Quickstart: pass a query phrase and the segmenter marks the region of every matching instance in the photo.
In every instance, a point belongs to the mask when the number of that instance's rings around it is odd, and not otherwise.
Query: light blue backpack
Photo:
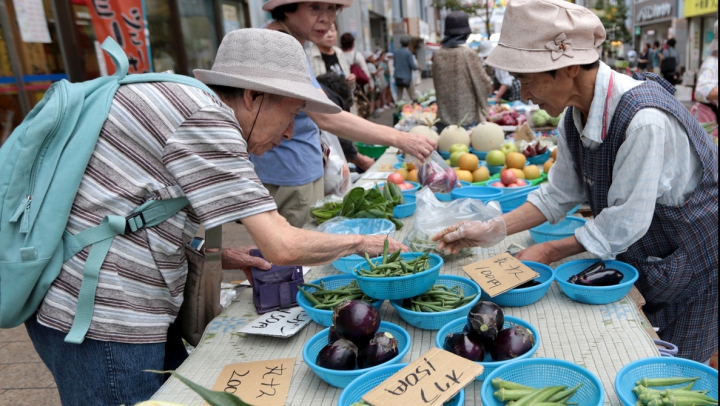
[[[85,266],[76,315],[66,342],[81,343],[90,325],[99,271],[114,237],[156,225],[166,220],[188,204],[186,197],[161,201],[148,201],[126,217],[112,215],[105,217],[100,225],[73,235],[65,231],[73,201],[103,125],[109,113],[113,97],[121,84],[165,81],[193,86],[213,94],[211,90],[197,80],[180,75],[152,73],[128,75],[128,59],[116,42],[109,38],[101,46],[114,60],[117,70],[115,75],[73,84],[65,80],[53,84],[38,105],[33,109],[0,149],[0,328],[12,328],[22,323],[35,313],[60,270],[63,263],[87,246],[92,246]]]

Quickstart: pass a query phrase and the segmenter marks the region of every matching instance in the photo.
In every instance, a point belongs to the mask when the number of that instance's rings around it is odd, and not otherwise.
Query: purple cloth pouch
[[[267,271],[252,267],[251,270],[253,281],[252,287],[253,291],[253,299],[257,312],[261,314],[280,309],[297,306],[296,297],[299,288],[304,282],[304,280],[301,266],[280,266],[274,265]],[[263,258],[259,250],[255,249],[250,251],[250,255]]]

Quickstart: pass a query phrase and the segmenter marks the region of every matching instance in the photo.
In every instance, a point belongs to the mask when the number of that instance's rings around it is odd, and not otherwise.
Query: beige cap
[[[510,72],[527,73],[549,71],[572,65],[581,65],[594,62],[599,59],[599,49],[606,37],[606,32],[599,18],[588,9],[563,0],[510,0],[507,5],[498,44],[486,60],[487,65]]]
[[[276,7],[288,4],[307,2],[311,2],[304,0],[270,0],[262,6],[262,10],[267,11],[273,11]],[[313,0],[312,2],[326,3],[337,4],[345,8],[351,6],[354,0]]]

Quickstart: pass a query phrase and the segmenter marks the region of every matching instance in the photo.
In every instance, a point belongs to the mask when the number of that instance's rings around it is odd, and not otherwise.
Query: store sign
[[[685,0],[685,16],[686,18],[718,12],[718,0]]]
[[[88,0],[92,7],[89,7],[96,36],[101,43],[108,37],[112,37],[122,48],[126,54],[130,65],[128,74],[152,72],[150,57],[150,48],[145,21],[143,0]],[[114,66],[112,59],[105,53],[105,60],[108,67]],[[108,74],[114,73],[113,67]]]
[[[28,43],[52,43],[48,27],[44,8],[42,0],[14,0],[13,4],[15,11],[22,41]]]
[[[636,21],[637,23],[660,19],[673,16],[673,5],[668,2],[660,3],[642,6],[638,6],[636,13]]]

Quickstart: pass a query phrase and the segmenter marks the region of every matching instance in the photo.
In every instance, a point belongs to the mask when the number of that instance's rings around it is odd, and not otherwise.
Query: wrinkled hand
[[[548,243],[541,243],[529,247],[517,253],[515,256],[518,260],[539,262],[548,265],[553,262],[555,262],[551,253],[550,247]]]
[[[407,133],[401,133],[399,145],[394,145],[398,148],[409,154],[421,159],[427,158],[436,148],[436,142],[422,135]]]
[[[375,161],[371,158],[367,156],[358,153],[354,161],[353,162],[356,166],[364,171],[366,171],[373,165]]]
[[[448,254],[457,254],[463,248],[474,247],[478,246],[487,248],[495,245],[501,241],[506,237],[506,226],[502,217],[496,217],[487,221],[469,221],[465,220],[446,228],[432,237],[432,241],[439,241],[438,249]]]
[[[346,76],[346,81],[350,83],[355,83],[356,81],[356,76],[354,74],[350,74]]]
[[[271,267],[271,263],[262,258],[252,256],[248,253],[252,249],[258,249],[254,246],[243,246],[235,248],[224,248],[222,251],[222,269],[231,270],[237,270],[237,269],[249,272],[251,267],[255,267],[262,270],[269,270]],[[210,250],[206,250],[206,252],[213,252]]]
[[[379,256],[383,254],[384,244],[386,236],[382,235],[370,235],[366,236],[363,236],[364,240],[362,245],[357,253],[357,254],[362,256],[366,253],[371,257]],[[392,253],[400,249],[404,252],[410,252],[409,248],[393,239],[392,237],[388,237],[389,243],[388,253]]]

